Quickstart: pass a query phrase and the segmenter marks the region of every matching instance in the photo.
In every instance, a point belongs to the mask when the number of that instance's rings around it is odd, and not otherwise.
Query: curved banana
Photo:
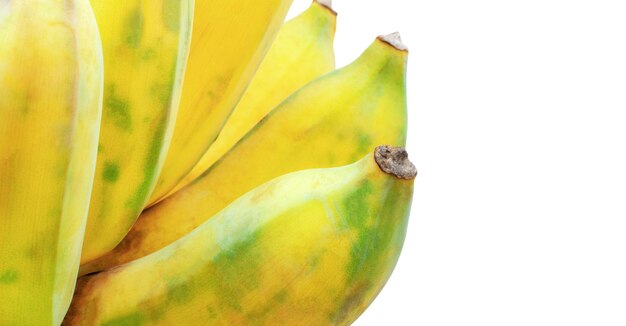
[[[185,75],[180,107],[170,148],[160,176],[149,203],[153,203],[171,191],[194,166],[211,144],[238,101],[272,42],[287,12],[292,0],[206,0],[196,2],[193,30],[193,36],[187,70]]]
[[[406,111],[405,76],[407,52],[396,33],[377,39],[355,62],[310,83],[288,98],[207,171],[191,184],[143,212],[127,236],[113,251],[87,265],[81,266],[81,275],[115,266],[141,257],[160,249],[180,238],[201,224],[241,195],[266,181],[289,172],[310,168],[339,166],[353,162],[372,150],[375,144],[384,143],[401,146],[405,145],[407,120]]]
[[[0,325],[49,325],[60,325],[71,301],[77,273],[95,168],[101,113],[103,74],[102,50],[96,22],[88,0],[6,0],[0,2],[0,220]]]
[[[287,97],[308,82],[333,70],[335,66],[333,47],[333,42],[336,25],[336,14],[329,5],[315,0],[307,10],[298,16],[287,22],[282,26],[275,40],[246,91],[227,121],[216,139],[193,169],[170,193],[174,192],[190,183],[205,171],[231,148],[268,113]]]
[[[345,167],[300,171],[277,178],[246,194],[188,235],[160,251],[124,266],[80,279],[65,325],[348,325],[358,317],[373,300],[389,278],[400,253],[405,236],[416,171],[402,148],[381,146],[361,160]]]
[[[173,130],[180,97],[180,91],[190,43],[193,14],[193,0],[172,1],[168,0],[129,0],[125,1],[91,0],[102,36],[105,65],[105,75],[103,117],[98,152],[97,168],[82,256],[83,263],[94,259],[113,249],[124,237],[145,205],[155,184],[167,151]]]

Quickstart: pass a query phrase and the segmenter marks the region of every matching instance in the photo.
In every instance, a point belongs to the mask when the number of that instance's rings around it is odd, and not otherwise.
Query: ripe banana
[[[205,171],[231,148],[266,115],[292,93],[310,81],[333,70],[335,66],[333,47],[333,42],[336,25],[336,14],[331,8],[329,4],[315,0],[305,12],[284,24],[281,28],[275,40],[256,73],[249,86],[214,142],[189,174],[173,189],[172,193],[190,183]]]
[[[95,168],[102,102],[103,70],[102,50],[95,18],[87,0],[0,0],[0,216],[2,223],[0,230],[0,325],[59,325],[69,306],[77,274]]]
[[[241,195],[266,181],[286,173],[309,168],[340,166],[353,162],[372,150],[375,144],[384,143],[401,146],[405,145],[407,120],[406,113],[405,76],[407,52],[396,33],[378,38],[355,62],[310,83],[288,98],[207,171],[192,183],[142,213],[129,233],[114,250],[94,261],[81,267],[81,275],[115,266],[139,258],[162,248],[180,238],[201,224]]]
[[[238,101],[272,42],[287,12],[292,0],[210,0],[196,2],[192,41],[188,65],[184,80],[181,102],[171,145],[158,182],[149,202],[154,202],[171,191],[194,166],[211,144]]]
[[[83,263],[94,259],[113,249],[129,230],[148,200],[166,154],[174,127],[180,96],[180,90],[191,38],[191,26],[193,18],[193,0],[172,1],[168,0],[145,1],[141,0],[116,1],[102,0],[91,0],[92,5],[101,31],[106,71],[105,76],[103,116],[98,152],[97,167],[82,258]]]
[[[65,325],[342,325],[348,325],[358,317],[373,300],[390,276],[399,255],[405,236],[416,171],[403,148],[380,146],[359,161],[344,167],[300,171],[277,178],[249,192],[185,237],[152,255],[115,269],[80,279]]]

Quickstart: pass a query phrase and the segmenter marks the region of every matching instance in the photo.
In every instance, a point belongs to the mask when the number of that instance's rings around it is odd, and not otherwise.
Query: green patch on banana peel
[[[137,10],[132,11],[126,19],[125,23],[124,36],[125,43],[128,47],[132,48],[136,48],[140,45],[143,33],[144,22],[143,21],[143,14],[140,8],[135,9]]]
[[[108,162],[106,162],[103,170],[102,177],[106,182],[108,182],[112,183],[116,182],[119,176],[119,165],[114,163]]]
[[[110,84],[107,88],[106,100],[105,100],[103,112],[111,119],[118,128],[125,131],[130,132],[132,131],[132,123],[130,111],[130,105],[128,101],[120,98],[116,96],[115,91],[115,84]]]
[[[254,271],[262,264],[261,260],[262,254],[257,246],[257,244],[260,234],[256,232],[251,234],[245,235],[242,241],[234,243],[234,246],[223,249],[214,259],[215,263],[209,272],[214,275],[220,275],[219,281],[211,282],[212,290],[216,293],[224,293],[223,304],[228,308],[237,311],[241,311],[243,307],[240,300],[248,293],[259,287],[259,281],[254,273],[246,273],[246,279],[237,279],[237,271],[246,270]]]
[[[371,136],[364,132],[360,133],[359,132],[357,143],[357,152],[367,152],[371,147],[372,149],[372,140]],[[356,161],[359,158],[355,158]]]
[[[165,0],[163,7],[163,15],[164,23],[167,28],[173,32],[178,32],[180,28],[180,3],[179,5],[180,0]]]
[[[14,283],[18,281],[19,277],[19,275],[17,271],[12,269],[8,269],[1,273],[0,274],[0,284],[2,284],[6,285]]]
[[[125,316],[110,320],[110,321],[102,323],[101,326],[133,326],[140,325],[144,324],[145,320],[144,315],[138,312],[134,312]]]
[[[155,181],[157,171],[155,167],[159,160],[163,146],[164,139],[166,135],[164,129],[168,127],[169,116],[163,115],[158,127],[155,131],[154,137],[151,143],[146,156],[144,170],[144,177],[140,185],[138,186],[136,191],[126,203],[126,207],[127,207],[135,211],[140,211],[144,204],[146,199],[151,191]]]
[[[188,284],[182,283],[176,283],[168,286],[168,301],[172,304],[180,305],[184,304],[190,300],[192,296],[193,290]]]

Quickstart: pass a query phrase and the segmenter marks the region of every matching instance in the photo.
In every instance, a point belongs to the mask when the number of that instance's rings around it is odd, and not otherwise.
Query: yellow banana
[[[125,1],[91,0],[102,36],[105,65],[105,75],[103,117],[98,153],[97,167],[82,258],[83,263],[96,258],[111,250],[119,243],[135,221],[149,198],[167,151],[173,130],[180,97],[180,90],[189,48],[193,15],[193,0],[129,0]]]
[[[102,100],[103,68],[102,50],[95,18],[87,0],[0,0],[0,220],[0,325],[60,325],[71,301],[77,274],[95,168]]]
[[[284,24],[281,28],[275,40],[256,73],[249,86],[214,142],[193,169],[174,189],[171,194],[191,182],[205,171],[231,148],[252,128],[277,105],[291,94],[308,82],[333,70],[335,66],[333,47],[333,42],[336,23],[336,14],[331,8],[329,3],[325,3],[315,0],[305,12]]]
[[[243,194],[266,181],[286,173],[309,168],[340,166],[354,161],[373,150],[374,144],[382,143],[403,146],[406,138],[406,109],[405,76],[407,52],[396,33],[377,39],[355,62],[310,83],[288,98],[207,171],[192,183],[143,212],[127,236],[113,251],[81,268],[81,275],[115,266],[149,254],[179,239]]]
[[[389,278],[402,248],[412,199],[413,183],[416,171],[402,148],[381,146],[361,160],[345,167],[300,171],[277,178],[249,192],[188,235],[160,251],[124,266],[80,279],[65,325],[311,325],[348,325],[358,317],[373,300]]]
[[[181,102],[173,137],[165,163],[155,189],[149,202],[154,202],[171,191],[194,166],[211,144],[244,91],[279,29],[287,12],[292,0],[206,0],[196,2],[193,30],[193,36],[187,70],[184,79]]]

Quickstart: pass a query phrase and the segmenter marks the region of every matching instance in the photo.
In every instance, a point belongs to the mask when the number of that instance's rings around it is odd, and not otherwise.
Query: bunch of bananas
[[[372,301],[391,274],[404,240],[416,171],[404,148],[407,125],[405,78],[407,51],[397,34],[378,37],[355,62],[335,71],[333,45],[336,17],[329,0],[316,0],[300,15],[282,24],[292,0],[122,0],[0,0],[0,325],[347,325],[354,321]]]

